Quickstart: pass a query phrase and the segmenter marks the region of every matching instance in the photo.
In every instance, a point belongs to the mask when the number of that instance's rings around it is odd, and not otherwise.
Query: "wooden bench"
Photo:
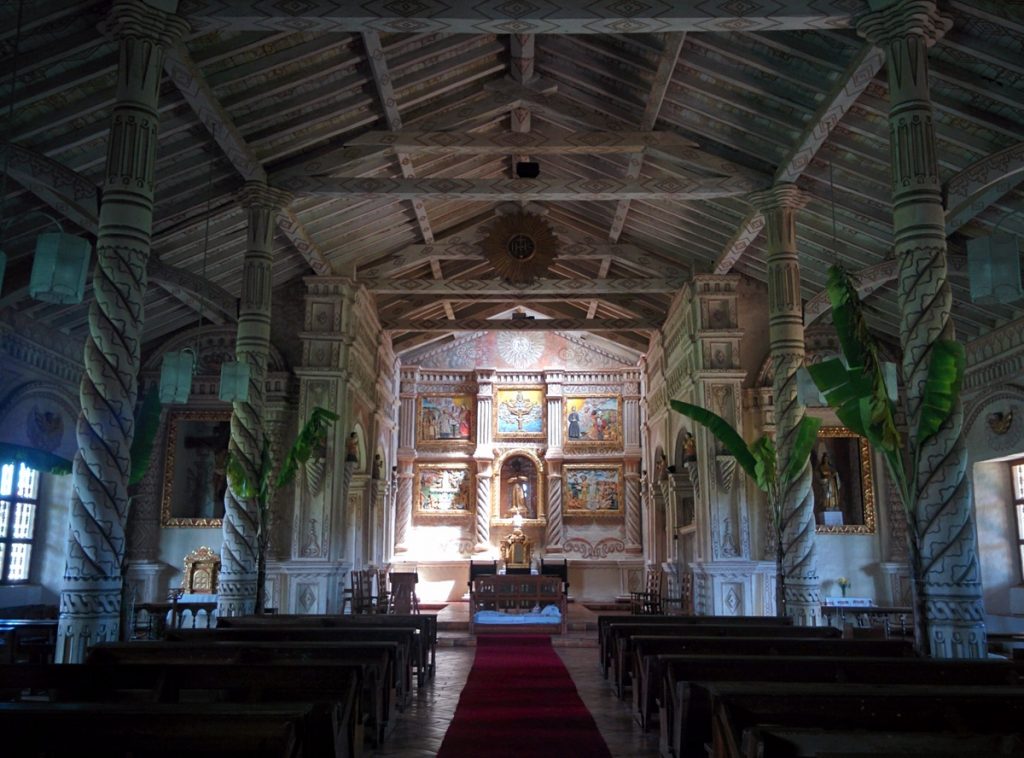
[[[365,641],[397,643],[397,655],[393,669],[396,704],[399,710],[403,710],[409,701],[412,679],[412,661],[415,651],[419,649],[419,630],[414,628],[400,628],[380,626],[321,628],[282,626],[265,626],[261,627],[231,627],[212,629],[188,629],[167,631],[167,641],[196,641],[251,642],[341,642],[360,643]]]
[[[618,697],[625,698],[627,689],[632,684],[633,660],[632,638],[640,636],[651,635],[663,637],[732,637],[737,638],[756,637],[825,638],[839,639],[839,631],[828,627],[811,627],[752,625],[691,625],[677,626],[633,624],[611,624],[608,631],[609,645],[613,647],[612,683]]]
[[[3,646],[0,650],[0,663],[40,663],[53,662],[56,646],[58,620],[39,618],[5,618],[0,621],[0,642]]]
[[[612,624],[632,623],[676,626],[701,625],[770,626],[794,626],[792,617],[760,616],[673,616],[653,615],[643,616],[622,614],[610,615],[606,614],[598,617],[598,634],[602,671],[606,679],[615,654],[615,646],[610,644],[608,630]]]
[[[0,727],[17,745],[17,756],[51,756],[80,754],[89,747],[109,758],[136,758],[142,756],[161,758],[244,756],[258,758],[307,758],[315,754],[305,750],[302,741],[306,721],[315,706],[299,704],[280,705],[205,703],[176,704],[166,703],[75,703],[19,702],[0,704]]]
[[[86,663],[201,663],[249,665],[294,662],[303,662],[318,665],[342,665],[359,668],[364,672],[360,697],[360,711],[368,714],[367,733],[373,743],[379,746],[394,726],[395,716],[393,712],[395,699],[393,670],[397,643],[389,642],[346,643],[342,642],[223,642],[198,640],[194,642],[159,642],[101,643],[90,648]]]
[[[737,681],[752,682],[809,682],[910,683],[952,686],[979,684],[1018,686],[1024,685],[1024,666],[1005,661],[951,661],[905,657],[895,658],[860,654],[870,651],[860,646],[852,651],[844,648],[843,656],[814,655],[683,655],[659,656],[663,671],[663,682],[658,699],[661,755],[677,757],[702,753],[704,744],[710,739],[710,703],[690,687],[695,680],[710,683]]]
[[[659,657],[692,651],[692,645],[681,645],[680,641],[697,635],[634,635],[629,641],[632,651],[631,660],[624,661],[624,665],[632,669],[631,699],[634,716],[645,732],[649,726],[657,707],[657,699],[661,692],[663,677],[663,665]],[[842,639],[838,634],[834,635],[824,627],[784,627],[771,631],[766,627],[765,637],[771,639],[788,639],[809,640],[816,643],[826,640],[842,643]],[[893,656],[907,653],[905,646],[898,645],[891,648]],[[795,629],[818,629],[822,634],[795,633]],[[742,638],[760,638],[759,635],[743,634]],[[740,638],[742,635],[726,635],[732,638]]]
[[[920,737],[930,733],[934,738],[926,755],[942,750],[948,734],[952,740],[968,737],[977,745],[979,738],[997,736],[992,742],[998,749],[995,755],[1021,755],[1020,723],[1024,715],[1024,688],[986,685],[942,688],[932,685],[837,683],[694,683],[693,688],[703,688],[712,705],[712,729],[711,758],[769,758],[800,755],[823,755],[819,752],[807,753],[798,746],[759,742],[759,727],[770,725],[772,729],[813,730],[820,746],[822,735],[835,734],[827,751],[833,754],[856,755],[858,740],[866,735],[892,735],[889,744],[894,752],[900,749],[900,735],[907,735],[920,747]]]
[[[469,616],[469,630],[471,634],[483,631],[498,633],[565,633],[567,629],[567,596],[564,583],[558,575],[494,575],[478,576],[471,582]],[[488,610],[517,615],[530,614],[535,607],[554,605],[560,610],[560,624],[474,624],[474,616],[479,611]]]
[[[205,702],[281,703],[307,703],[315,706],[305,720],[302,742],[305,753],[336,758],[353,758],[361,753],[364,734],[364,715],[358,712],[359,671],[354,667],[289,663],[267,665],[201,664],[166,663],[146,664],[26,665],[0,670],[0,690],[10,700],[20,700],[26,691],[35,699],[43,691],[52,702],[157,702],[164,703],[195,702],[198,696]]]
[[[219,618],[217,626],[221,628],[276,626],[352,627],[375,626],[419,629],[420,633],[417,641],[419,646],[415,653],[414,662],[418,685],[422,686],[426,681],[433,678],[436,666],[437,614],[383,615],[324,615],[302,614],[273,614],[266,615]]]

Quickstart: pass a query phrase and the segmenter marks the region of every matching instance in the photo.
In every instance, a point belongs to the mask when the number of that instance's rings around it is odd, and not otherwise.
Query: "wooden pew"
[[[305,720],[301,736],[304,753],[338,758],[353,758],[361,753],[364,734],[363,715],[358,712],[359,669],[349,666],[289,663],[265,665],[203,664],[168,663],[59,665],[49,664],[8,667],[0,672],[0,691],[17,701],[25,691],[33,693],[46,692],[52,702],[99,702],[166,703],[195,702],[198,695],[204,702],[218,702],[310,704],[314,706]]]
[[[605,614],[598,617],[598,636],[603,676],[607,677],[615,652],[614,646],[608,643],[608,630],[612,624],[639,623],[674,626],[699,625],[772,626],[793,626],[793,617],[761,616],[681,616],[650,615]]]
[[[942,751],[946,735],[953,737],[998,735],[1006,739],[996,741],[1008,751],[994,754],[1020,755],[1021,737],[1019,724],[1024,716],[1024,688],[983,685],[945,688],[932,685],[837,683],[694,683],[692,687],[705,689],[712,706],[712,729],[711,758],[739,758],[808,755],[791,745],[776,753],[764,753],[765,743],[755,744],[757,727],[770,724],[775,727],[815,730],[818,737],[832,732],[838,736],[824,752],[851,755],[857,741],[850,742],[851,732],[891,735],[891,752],[901,752],[899,735],[910,734],[919,745],[918,737],[930,733],[935,736],[928,754]]]
[[[663,683],[658,700],[659,709],[660,751],[663,756],[703,755],[703,745],[711,739],[710,702],[691,687],[691,682],[810,682],[913,683],[940,686],[962,686],[976,684],[1018,686],[1024,685],[1024,665],[999,660],[953,661],[907,657],[895,658],[859,654],[871,651],[844,649],[842,656],[814,655],[682,655],[659,656],[663,671]]]
[[[316,754],[304,750],[301,739],[305,721],[314,706],[299,704],[280,705],[205,703],[176,704],[158,703],[72,703],[21,702],[0,704],[0,727],[16,744],[19,758],[80,754],[89,747],[108,758],[125,758],[141,756],[160,758],[243,756],[258,758],[308,758]]]
[[[345,665],[364,669],[360,711],[369,714],[367,732],[374,744],[380,745],[394,725],[394,668],[396,642],[278,642],[270,641],[232,642],[198,641],[193,642],[149,641],[126,643],[100,643],[90,648],[86,663],[176,663],[264,664],[292,662]]]
[[[211,629],[191,629],[169,630],[166,637],[167,641],[222,641],[245,642],[255,641],[306,642],[358,642],[369,641],[394,642],[397,646],[397,657],[393,668],[397,707],[403,711],[409,699],[412,680],[412,660],[418,645],[419,630],[414,628],[399,628],[383,626],[362,626],[355,628],[318,628],[283,626],[264,626],[260,627],[234,627]]]
[[[692,644],[686,642],[688,637],[659,635],[636,635],[631,638],[632,658],[625,664],[632,667],[632,706],[634,715],[645,732],[649,726],[652,714],[656,712],[657,702],[663,682],[663,656],[696,652]],[[909,641],[895,640],[893,645],[862,645],[844,648],[839,644],[824,645],[823,642],[842,643],[842,638],[825,633],[818,635],[793,633],[797,626],[769,635],[769,639],[789,639],[806,640],[815,644],[802,646],[798,643],[789,646],[799,652],[803,648],[816,655],[827,655],[826,650],[848,650],[852,653],[899,656],[908,656],[914,653]],[[823,630],[827,627],[810,627],[809,629]],[[756,637],[756,635],[744,635],[743,639]],[[869,640],[869,642],[889,642],[886,640]],[[756,653],[761,648],[751,647]],[[734,639],[740,636],[731,635]]]
[[[633,659],[632,639],[637,636],[650,635],[669,637],[763,637],[822,638],[838,638],[842,635],[838,630],[828,627],[800,627],[785,625],[774,626],[762,625],[686,625],[682,626],[635,624],[610,624],[608,631],[608,643],[614,650],[612,670],[612,682],[617,695],[621,698],[626,697],[626,689],[632,683]]]
[[[420,687],[434,676],[436,664],[437,626],[437,614],[341,615],[292,614],[272,614],[268,615],[225,617],[218,619],[218,627],[291,626],[344,627],[381,626],[418,629],[420,633],[418,640],[419,647],[414,658],[414,665],[417,675],[417,682]]]

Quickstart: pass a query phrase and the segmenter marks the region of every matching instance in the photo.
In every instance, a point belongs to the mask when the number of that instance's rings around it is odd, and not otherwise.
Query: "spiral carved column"
[[[626,551],[634,553],[642,553],[641,503],[640,490],[640,480],[639,463],[626,463],[625,484],[625,502],[626,509],[625,513]]]
[[[770,349],[774,368],[773,387],[779,472],[786,469],[805,410],[797,397],[796,373],[803,364],[805,352],[799,265],[796,243],[795,212],[805,204],[806,199],[795,184],[784,183],[750,197],[766,218]],[[811,469],[809,459],[804,464],[797,478],[781,492],[781,522],[786,611],[799,625],[816,625],[820,614],[820,583],[816,568],[814,502],[811,484]]]
[[[932,0],[905,0],[886,9],[862,17],[857,32],[886,51],[889,88],[895,251],[899,263],[898,298],[901,314],[902,375],[906,389],[905,403],[912,460],[919,461],[917,470],[910,473],[912,493],[917,500],[910,504],[911,561],[916,564],[916,600],[925,613],[928,646],[933,657],[952,658],[986,657],[986,641],[980,570],[966,471],[966,453],[962,435],[963,411],[960,399],[938,433],[919,446],[916,438],[921,419],[925,382],[936,341],[956,339],[951,318],[952,297],[947,275],[946,236],[931,103],[928,88],[927,50],[953,26],[950,17],[938,12]]]
[[[78,446],[73,465],[73,490],[69,506],[69,528],[56,657],[59,662],[81,662],[89,644],[118,640],[131,445],[133,440],[147,264],[151,242],[155,158],[159,115],[157,108],[164,50],[188,30],[186,21],[136,1],[115,3],[108,20],[120,46],[116,98],[112,114],[93,278],[94,299],[89,308],[89,333],[84,346],[85,371],[80,384],[81,411],[76,430]]]
[[[248,211],[247,246],[243,266],[242,294],[236,341],[236,360],[249,363],[250,373],[247,401],[233,403],[229,453],[240,465],[251,482],[258,482],[264,441],[263,415],[266,368],[270,342],[272,245],[276,214],[289,200],[289,194],[271,189],[261,182],[246,182],[242,198]],[[218,616],[248,615],[254,611],[257,592],[258,541],[261,529],[259,508],[256,500],[244,500],[230,485],[226,493],[218,593]]]
[[[399,480],[395,505],[394,550],[397,554],[409,551],[408,540],[410,536],[413,489],[413,463],[416,455],[415,444],[416,383],[417,378],[413,372],[403,372],[402,379],[399,412],[399,447],[397,452]]]
[[[490,461],[478,461],[476,477],[476,496],[474,540],[475,540],[474,552],[485,552],[489,550],[490,529],[492,465]]]
[[[548,488],[548,501],[546,518],[545,547],[545,553],[561,553],[563,549],[564,532],[563,519],[563,497],[561,471],[562,461],[549,461]]]
[[[395,529],[394,540],[396,552],[406,552],[408,548],[408,542],[411,525],[411,518],[413,481],[412,462],[402,461],[399,465],[397,498],[396,499]]]

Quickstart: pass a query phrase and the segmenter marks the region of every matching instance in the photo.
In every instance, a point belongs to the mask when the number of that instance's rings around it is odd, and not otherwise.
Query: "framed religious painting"
[[[494,423],[494,440],[546,440],[545,418],[546,414],[546,399],[544,387],[502,387],[495,391],[493,409]]]
[[[417,435],[417,444],[434,447],[462,447],[473,443],[473,422],[475,398],[469,395],[423,395],[418,398],[416,431]]]
[[[161,525],[165,527],[220,527],[224,513],[224,500],[227,488],[226,467],[230,434],[231,410],[173,410],[169,413],[167,426],[161,511]]]
[[[622,449],[623,439],[621,401],[618,396],[566,396],[563,404],[564,422],[563,427],[565,448],[578,452]]]
[[[837,534],[874,534],[876,522],[871,451],[868,440],[843,427],[822,427],[811,455],[812,484],[815,505],[816,533]]]
[[[624,513],[624,490],[623,469],[621,465],[605,464],[564,464],[563,469],[563,511],[565,516],[610,517],[621,517]]]
[[[476,498],[472,472],[469,464],[451,463],[417,464],[415,468],[414,491],[414,515],[420,517],[439,518],[466,517],[475,512]]]

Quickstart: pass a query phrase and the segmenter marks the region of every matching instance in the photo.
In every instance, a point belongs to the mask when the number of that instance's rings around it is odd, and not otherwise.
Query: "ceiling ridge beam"
[[[561,294],[567,299],[592,295],[609,294],[625,294],[674,293],[687,283],[688,278],[655,276],[648,278],[579,279],[541,278],[528,283],[513,283],[500,278],[486,279],[450,279],[441,281],[430,279],[409,279],[359,278],[358,283],[379,295],[427,294],[462,296],[476,294],[492,294],[507,293],[513,296],[527,298],[532,294],[542,295]]]
[[[728,0],[708,0],[704,2],[639,4],[626,17],[617,3],[595,3],[589,0],[509,4],[512,13],[499,4],[469,2],[421,4],[407,14],[397,15],[389,2],[370,2],[357,4],[334,2],[310,2],[297,9],[288,3],[253,3],[240,0],[195,3],[187,17],[197,32],[254,30],[258,31],[410,33],[491,34],[646,34],[662,32],[734,32],[741,27],[745,32],[849,28],[859,14],[869,11],[868,2],[853,3],[848,0],[790,0],[784,3],[735,3]]]
[[[846,69],[846,74],[814,114],[809,125],[777,169],[773,183],[795,182],[814,158],[835,127],[864,91],[884,64],[884,51],[867,43]],[[765,224],[763,218],[757,211],[752,210],[747,213],[738,230],[726,244],[716,261],[713,272],[720,275],[729,273],[756,238]]]
[[[574,331],[607,332],[638,331],[643,332],[658,331],[663,325],[663,319],[593,319],[561,317],[546,319],[510,319],[458,318],[454,320],[426,319],[395,319],[381,318],[381,328],[388,331],[417,332],[441,332],[490,330],[539,331]]]
[[[282,177],[278,187],[299,196],[312,195],[381,197],[399,200],[422,198],[453,200],[510,201],[594,200],[613,201],[625,198],[643,200],[685,200],[737,196],[765,188],[763,183],[743,177],[660,177],[632,180],[609,178],[583,178],[570,180],[484,179],[431,178],[403,179],[314,176],[294,176]]]

